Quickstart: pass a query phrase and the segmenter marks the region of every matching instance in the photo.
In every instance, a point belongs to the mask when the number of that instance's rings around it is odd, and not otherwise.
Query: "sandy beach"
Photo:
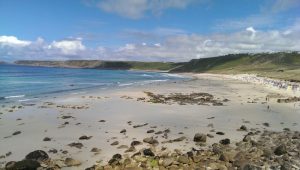
[[[139,141],[143,143],[135,147],[136,151],[125,153],[130,155],[143,148],[151,147],[158,149],[165,147],[172,152],[175,148],[183,152],[189,152],[192,148],[201,149],[209,148],[214,143],[218,143],[221,139],[229,138],[233,147],[237,141],[241,141],[249,131],[282,131],[287,128],[292,131],[300,131],[300,102],[278,103],[276,99],[293,97],[281,90],[271,89],[266,86],[237,80],[224,76],[217,76],[205,74],[187,75],[193,77],[189,80],[155,83],[142,86],[126,87],[104,90],[96,90],[92,92],[67,95],[44,99],[31,106],[26,106],[13,108],[7,105],[0,107],[0,157],[0,167],[4,167],[7,162],[21,160],[29,153],[35,150],[43,150],[53,159],[63,160],[68,157],[80,161],[81,165],[69,167],[63,167],[63,169],[84,169],[95,164],[106,165],[113,155],[118,153],[122,155],[130,146],[132,141]],[[207,93],[214,96],[212,98],[223,105],[215,105],[209,102],[200,105],[187,103],[178,104],[177,102],[157,103],[148,102],[149,97],[146,92],[150,92],[154,94],[168,95],[174,93],[190,94],[195,93]],[[204,145],[197,145],[193,140],[195,133],[206,133],[208,137]],[[153,137],[160,143],[154,147],[143,141],[147,137]],[[248,130],[239,130],[243,124]],[[73,142],[83,144],[70,146]],[[170,142],[181,137],[182,140]],[[222,131],[223,135],[215,134]]]

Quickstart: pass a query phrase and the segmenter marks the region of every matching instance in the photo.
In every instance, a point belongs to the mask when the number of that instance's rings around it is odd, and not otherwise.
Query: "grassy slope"
[[[178,65],[177,63],[167,62],[146,62],[126,61],[110,61],[90,60],[78,60],[58,61],[33,61],[27,60],[25,61],[16,61],[15,64],[25,65],[38,66],[62,67],[83,68],[105,69],[118,69],[127,70],[131,69],[142,70],[156,70],[167,71],[177,66]]]
[[[300,81],[300,54],[296,53],[271,53],[273,54],[265,53],[261,53],[259,54],[234,54],[219,57],[200,59],[194,59],[180,67],[171,70],[171,72],[197,72],[220,73],[229,74],[250,73],[254,73],[259,75],[273,78],[284,79],[289,80]]]

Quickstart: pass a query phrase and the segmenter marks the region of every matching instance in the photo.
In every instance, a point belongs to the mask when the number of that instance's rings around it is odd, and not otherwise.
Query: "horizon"
[[[215,57],[229,54],[250,53],[291,52],[300,50],[300,0],[257,0],[253,1],[247,0],[240,1],[230,4],[224,1],[204,0],[168,0],[164,1],[156,0],[130,0],[126,1],[118,0],[109,0],[51,1],[40,1],[34,0],[22,1],[12,0],[8,1],[2,0],[0,4],[0,61],[12,62],[18,60],[95,60],[118,61],[185,62],[193,59]]]

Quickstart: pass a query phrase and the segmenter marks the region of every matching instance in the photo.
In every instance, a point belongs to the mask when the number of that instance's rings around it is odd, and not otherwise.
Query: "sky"
[[[76,60],[80,59],[115,60],[156,61],[186,61],[196,58],[203,58],[236,53],[249,53],[291,51],[300,51],[300,0],[41,0],[0,0],[0,61],[29,60]]]

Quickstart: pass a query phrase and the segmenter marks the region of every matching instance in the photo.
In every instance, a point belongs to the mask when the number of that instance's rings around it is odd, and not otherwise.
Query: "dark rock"
[[[217,135],[225,135],[225,133],[223,132],[216,132]]]
[[[118,143],[120,142],[116,141],[110,144],[113,146],[120,144]]]
[[[269,123],[265,123],[267,122],[263,123],[264,126],[269,127],[270,126]]]
[[[155,139],[152,137],[148,138],[144,138],[143,141],[143,142],[148,143],[154,145],[158,144],[159,142]]]
[[[74,142],[67,145],[71,147],[75,147],[79,149],[80,149],[84,146],[83,145],[82,143],[78,143]]]
[[[60,118],[64,119],[68,119],[73,117],[71,116],[65,116],[65,115]]]
[[[79,136],[79,140],[88,140],[92,138],[92,136],[88,136],[84,135],[80,137]]]
[[[230,144],[230,139],[227,138],[225,139],[220,140],[220,144],[226,145]]]
[[[147,133],[154,133],[156,131],[152,130],[148,130]]]
[[[193,140],[195,141],[193,142],[206,142],[206,135],[201,133],[196,133]]]
[[[12,134],[12,135],[16,135],[21,134],[21,131],[17,131]]]
[[[103,122],[102,123],[107,121],[103,120],[100,120],[99,122]]]
[[[25,159],[33,160],[38,161],[44,161],[48,159],[49,159],[49,157],[47,153],[41,150],[38,150],[34,151],[26,155]]]
[[[151,149],[144,149],[143,152],[144,155],[147,156],[155,156],[155,155],[152,151]]]
[[[132,141],[131,144],[131,146],[141,145],[143,143],[139,141]]]
[[[247,127],[244,125],[243,124],[240,128],[240,130],[245,131],[247,131]]]
[[[40,167],[40,163],[38,161],[34,160],[23,160],[21,161],[15,162],[13,161],[9,162],[5,165],[5,169],[8,170],[35,170],[39,168]]]
[[[126,133],[126,129],[123,129],[119,132],[122,133]]]
[[[42,140],[45,141],[51,141],[51,138],[47,137],[46,137]]]
[[[287,153],[287,150],[285,145],[283,144],[279,145],[278,147],[276,147],[274,151],[275,155],[278,155],[279,156],[284,154]]]

